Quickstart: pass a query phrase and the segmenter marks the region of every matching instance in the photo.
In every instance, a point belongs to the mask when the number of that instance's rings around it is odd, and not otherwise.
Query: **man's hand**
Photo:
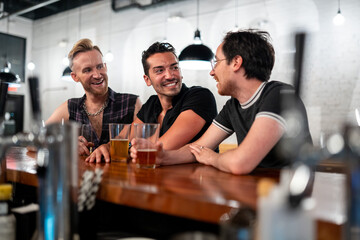
[[[88,142],[83,136],[79,136],[78,139],[78,151],[79,155],[90,155],[90,151],[89,148],[91,148],[95,145],[91,142]]]
[[[137,155],[137,149],[139,144],[141,144],[137,141],[141,141],[141,139],[137,139],[133,138],[131,142],[130,154],[131,160],[134,163],[136,163]],[[161,165],[162,159],[165,155],[165,152],[163,148],[163,145],[160,141],[156,142],[156,146],[155,146],[157,150],[156,164],[159,165]],[[144,141],[148,141],[146,140],[144,139]]]
[[[193,143],[189,145],[191,153],[195,156],[196,160],[201,163],[206,165],[210,165],[214,166],[214,163],[217,158],[218,158],[219,154],[218,154],[212,150],[206,147],[198,145]]]
[[[108,144],[104,144],[98,147],[90,156],[85,159],[86,162],[93,162],[100,163],[102,160],[103,157],[106,163],[108,163],[110,162],[110,143],[106,143]]]

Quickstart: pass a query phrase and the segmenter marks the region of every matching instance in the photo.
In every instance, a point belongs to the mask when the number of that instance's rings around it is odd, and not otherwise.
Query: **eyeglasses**
[[[214,58],[215,59],[213,59],[210,61],[213,71],[215,67],[216,67],[217,63],[221,61],[226,60],[226,58],[218,60]]]

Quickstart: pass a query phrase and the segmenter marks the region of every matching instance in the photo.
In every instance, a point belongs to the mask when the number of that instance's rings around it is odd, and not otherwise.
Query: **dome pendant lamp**
[[[333,19],[333,23],[335,26],[339,26],[343,25],[345,21],[345,17],[341,14],[340,4],[340,0],[338,0],[338,10],[336,15]]]
[[[214,55],[211,49],[208,47],[202,44],[200,32],[198,28],[199,8],[199,0],[197,0],[197,29],[195,32],[194,39],[194,43],[188,46],[181,52],[179,56],[180,66],[185,69],[198,70],[210,70],[210,62],[212,58],[213,60]]]

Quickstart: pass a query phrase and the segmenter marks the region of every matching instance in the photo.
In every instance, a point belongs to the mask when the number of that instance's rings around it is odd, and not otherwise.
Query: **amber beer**
[[[156,164],[157,149],[139,149],[137,152],[137,166],[141,168],[155,168]]]
[[[111,160],[114,161],[126,161],[128,156],[129,142],[129,140],[127,139],[111,139],[110,142],[110,152]]]

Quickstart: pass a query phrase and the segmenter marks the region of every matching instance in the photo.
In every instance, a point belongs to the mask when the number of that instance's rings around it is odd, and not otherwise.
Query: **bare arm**
[[[186,145],[177,150],[168,151],[163,149],[163,144],[159,142],[158,149],[157,164],[163,165],[167,165],[187,163],[196,161],[195,156],[191,152],[191,144]],[[224,139],[228,137],[228,134],[213,125],[211,125],[203,135],[198,140],[193,143],[199,146],[205,146],[211,151],[210,149],[215,149]],[[135,149],[131,149],[131,157],[136,160],[136,147]],[[136,146],[136,141],[134,139],[133,142]]]
[[[206,121],[192,110],[186,110],[179,115],[173,124],[159,140],[159,141],[163,143],[163,149],[170,150],[177,149],[184,146],[186,144],[192,139],[199,133],[206,123]]]
[[[265,117],[260,117],[255,120],[247,135],[240,145],[236,149],[220,154],[215,153],[209,149],[204,148],[200,149],[200,147],[195,145],[192,148],[192,152],[198,161],[207,165],[211,165],[223,171],[232,173],[233,174],[247,174],[254,170],[262,160],[270,151],[280,139],[284,133],[284,129],[276,120]]]
[[[68,104],[67,100],[66,102],[62,103],[53,113],[46,121],[45,123],[46,125],[52,123],[61,122],[64,118],[64,121],[68,121],[69,119]]]

